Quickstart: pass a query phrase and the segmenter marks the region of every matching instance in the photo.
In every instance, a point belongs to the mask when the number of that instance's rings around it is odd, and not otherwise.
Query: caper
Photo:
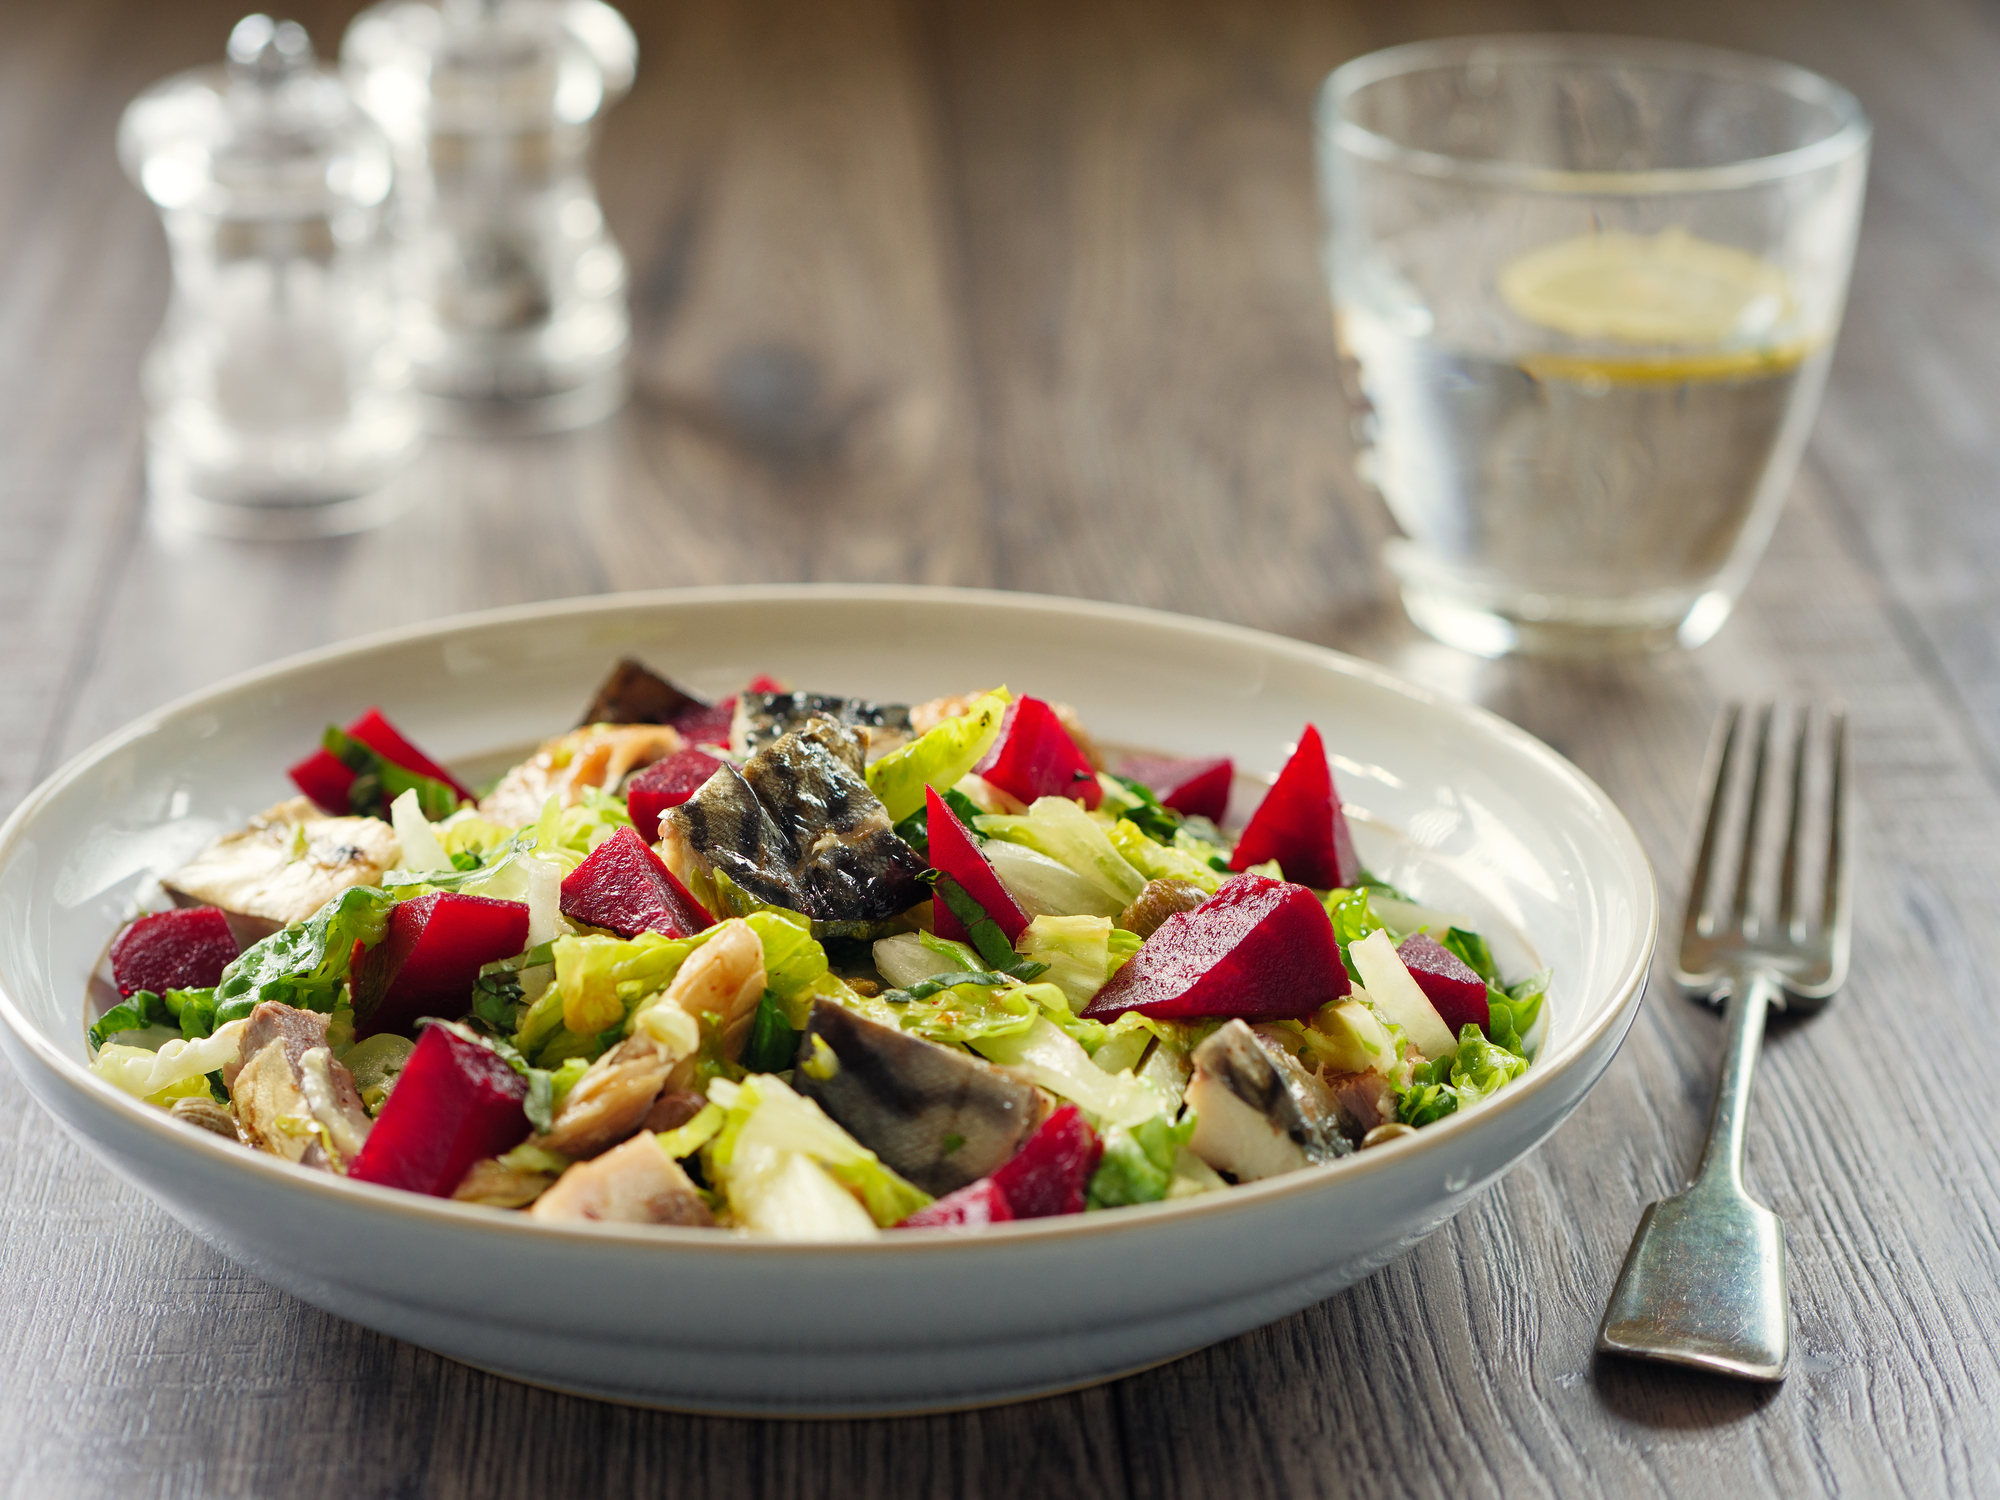
[[[1208,901],[1208,894],[1192,881],[1178,878],[1163,878],[1149,882],[1135,901],[1121,914],[1117,925],[1144,938],[1149,937],[1173,914],[1194,909]]]

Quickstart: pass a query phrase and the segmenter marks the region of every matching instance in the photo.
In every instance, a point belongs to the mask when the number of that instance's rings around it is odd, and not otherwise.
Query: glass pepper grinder
[[[343,42],[342,63],[355,97],[394,143],[398,178],[392,220],[417,380],[433,426],[448,431],[542,431],[581,426],[614,413],[626,397],[629,338],[625,261],[606,229],[590,173],[596,121],[631,87],[637,44],[623,17],[600,0],[385,0],[356,17]]]
[[[125,110],[118,138],[121,163],[163,216],[174,283],[164,325],[144,364],[148,483],[155,507],[170,520],[206,531],[249,537],[301,537],[354,531],[386,518],[399,503],[392,477],[415,453],[422,437],[406,359],[395,336],[383,223],[392,182],[392,156],[383,134],[352,102],[335,74],[317,66],[304,28],[259,14],[242,19],[229,36],[226,64],[176,74],[145,91]]]

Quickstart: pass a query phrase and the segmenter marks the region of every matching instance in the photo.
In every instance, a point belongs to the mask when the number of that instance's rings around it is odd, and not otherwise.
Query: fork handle
[[[1727,1003],[1725,1048],[1709,1130],[1697,1176],[1697,1184],[1743,1191],[1743,1172],[1748,1112],[1753,1082],[1769,1009],[1783,1000],[1779,982],[1769,971],[1752,970],[1733,981]]]

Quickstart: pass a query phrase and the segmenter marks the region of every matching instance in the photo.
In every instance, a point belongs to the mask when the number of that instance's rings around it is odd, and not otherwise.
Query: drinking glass
[[[1515,651],[1579,654],[1700,645],[1723,624],[1771,534],[1812,424],[1845,298],[1863,194],[1871,128],[1853,96],[1794,66],[1703,47],[1623,38],[1519,35],[1426,42],[1379,51],[1335,70],[1318,99],[1317,162],[1329,227],[1324,247],[1344,379],[1357,409],[1361,476],[1381,494],[1403,533],[1385,552],[1412,620],[1438,639],[1485,656]]]

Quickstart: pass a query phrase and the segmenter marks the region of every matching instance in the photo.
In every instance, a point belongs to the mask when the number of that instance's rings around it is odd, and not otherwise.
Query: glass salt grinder
[[[174,280],[166,320],[144,363],[148,483],[155,509],[170,522],[231,536],[277,538],[340,534],[377,524],[400,506],[399,488],[388,483],[418,449],[422,429],[409,389],[409,364],[394,339],[383,221],[392,181],[392,155],[379,129],[352,104],[337,76],[317,66],[304,28],[259,14],[244,18],[230,33],[226,63],[174,75],[146,90],[125,110],[118,138],[121,163],[163,216]]]
[[[437,431],[482,433],[548,431],[584,426],[614,413],[625,401],[630,338],[624,257],[607,233],[590,172],[596,120],[631,87],[637,43],[621,14],[599,0],[385,0],[357,16],[343,42],[342,63],[355,97],[389,135],[396,153],[397,183],[392,222],[417,383],[428,398],[425,417]]]

